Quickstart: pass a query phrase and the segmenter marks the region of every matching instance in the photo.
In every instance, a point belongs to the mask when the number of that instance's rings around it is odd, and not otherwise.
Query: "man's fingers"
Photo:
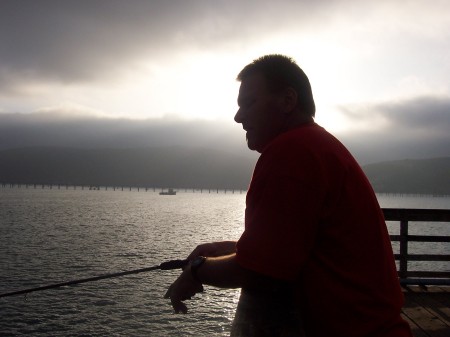
[[[170,299],[173,308],[174,308],[175,313],[183,312],[181,313],[187,313],[187,306],[181,301],[190,300],[196,294],[204,291],[202,284],[193,280],[191,275],[184,271],[181,276],[173,283],[169,287],[167,291],[164,296],[165,299]]]
[[[177,314],[181,312],[181,313],[186,314],[188,310],[187,311],[187,306],[182,302],[178,300],[172,300],[171,298],[171,302],[175,312]]]

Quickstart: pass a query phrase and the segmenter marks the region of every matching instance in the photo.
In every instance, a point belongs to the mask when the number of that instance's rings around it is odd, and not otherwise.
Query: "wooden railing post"
[[[399,264],[400,262],[399,270],[399,274],[400,278],[404,279],[407,278],[408,266],[408,220],[402,219],[400,222],[400,255]]]

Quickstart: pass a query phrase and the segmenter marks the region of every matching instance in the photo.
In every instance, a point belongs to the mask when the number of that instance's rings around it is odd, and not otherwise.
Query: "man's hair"
[[[315,116],[315,106],[310,83],[308,78],[301,68],[296,63],[292,58],[282,55],[274,54],[260,57],[243,68],[237,76],[237,80],[242,82],[244,80],[249,76],[259,72],[266,78],[270,91],[275,92],[279,92],[288,87],[292,88],[296,91],[298,98],[298,106],[302,112],[310,116]]]

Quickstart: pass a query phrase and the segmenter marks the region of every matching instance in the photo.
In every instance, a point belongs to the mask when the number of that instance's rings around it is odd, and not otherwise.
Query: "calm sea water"
[[[171,259],[185,258],[197,244],[212,241],[238,239],[242,231],[245,202],[245,193],[180,192],[175,196],[162,196],[152,191],[91,191],[87,190],[0,188],[0,293],[107,273],[153,266]],[[136,275],[110,279],[74,286],[0,299],[0,336],[227,336],[239,296],[239,290],[223,290],[207,287],[189,303],[190,312],[186,315],[174,315],[168,300],[162,299],[166,289],[179,273],[178,271],[154,271]],[[450,208],[450,198],[380,195],[379,200],[382,207],[429,208]],[[425,227],[428,233],[450,233],[449,225],[433,224]],[[411,225],[411,232],[423,231],[424,224]],[[388,224],[394,234],[398,225]],[[435,247],[436,251],[443,251],[449,247]],[[441,265],[438,269],[450,269],[448,265]]]

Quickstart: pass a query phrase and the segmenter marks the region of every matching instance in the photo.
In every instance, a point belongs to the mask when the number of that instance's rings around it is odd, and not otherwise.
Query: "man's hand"
[[[187,307],[182,301],[190,299],[197,293],[203,292],[203,288],[202,284],[195,280],[192,275],[190,266],[188,266],[177,279],[169,288],[164,297],[165,298],[170,298],[173,307],[176,313],[182,312],[183,314],[187,313]]]

